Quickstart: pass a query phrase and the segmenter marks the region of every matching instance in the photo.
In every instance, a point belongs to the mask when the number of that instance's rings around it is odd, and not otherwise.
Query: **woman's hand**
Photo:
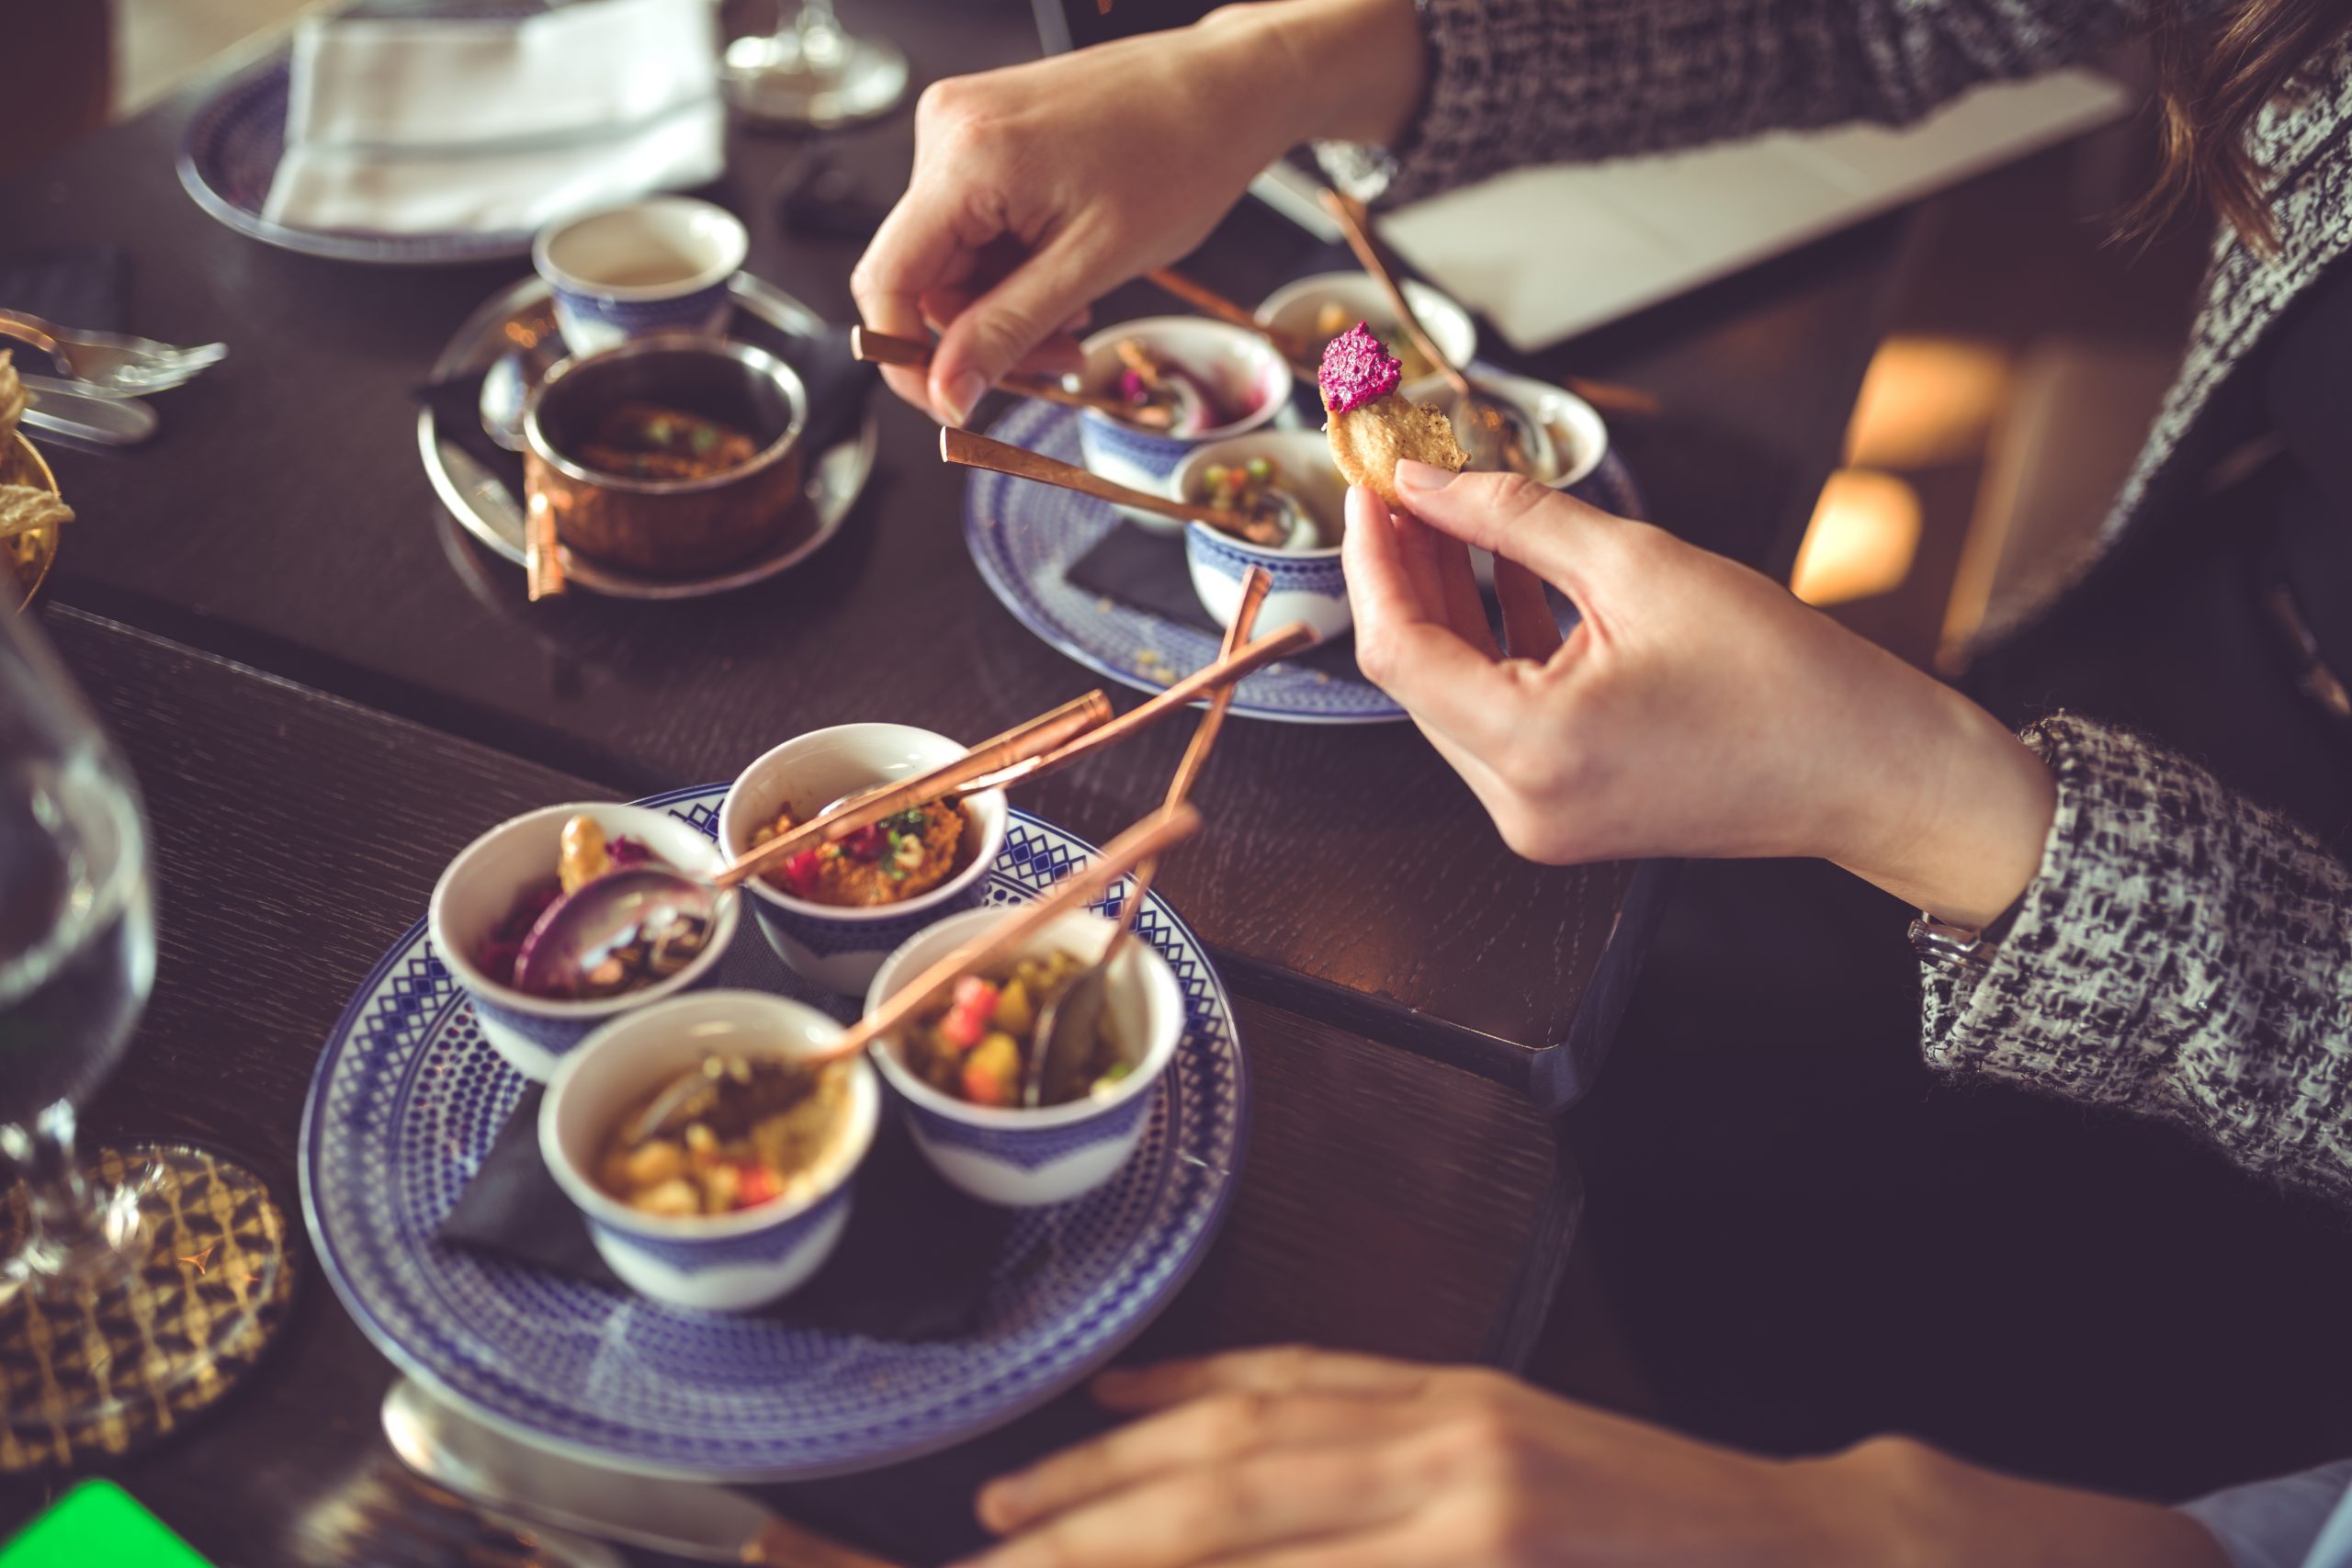
[[[853,273],[852,288],[865,324],[880,332],[922,338],[932,325],[942,333],[929,372],[885,370],[900,396],[959,424],[989,386],[1026,359],[1055,371],[1075,367],[1074,331],[1095,298],[1115,285],[1194,248],[1266,164],[1299,141],[1327,137],[1385,141],[1397,132],[1419,94],[1421,41],[1410,0],[1283,0],[1218,11],[1196,25],[932,85],[918,104],[915,166],[910,185]]]
[[[1954,1463],[1914,1444],[1880,1440],[1831,1459],[1783,1462],[1736,1454],[1545,1394],[1498,1374],[1293,1348],[1245,1352],[1102,1377],[1096,1391],[1104,1403],[1141,1420],[983,1489],[978,1505],[983,1524],[1011,1537],[970,1568],[1877,1568],[1973,1563],[2005,1568],[2110,1562],[2143,1568],[2227,1568],[2202,1529],[2171,1511],[2015,1482]]]
[[[1616,518],[1519,476],[1447,473],[1410,462],[1398,467],[1398,484],[1419,516],[1395,515],[1367,491],[1351,492],[1345,557],[1363,671],[1401,702],[1481,799],[1511,848],[1535,861],[1561,863],[1656,854],[1719,857],[1803,855],[1831,859],[1907,900],[1962,925],[1989,922],[2036,873],[2055,801],[2044,764],[1992,717],[1946,686],[1839,627],[1758,574],[1645,525]],[[1510,658],[1496,648],[1468,570],[1466,544],[1523,564],[1574,601],[1584,618],[1564,645],[1527,572],[1500,578]]]

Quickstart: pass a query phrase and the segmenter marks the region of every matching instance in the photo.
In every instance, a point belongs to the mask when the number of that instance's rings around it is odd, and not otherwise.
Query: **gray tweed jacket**
[[[2224,789],[2196,766],[2126,732],[2062,715],[2026,732],[2056,774],[2060,807],[2038,877],[1991,969],[1969,983],[1928,975],[1923,1034],[1928,1061],[2171,1119],[2199,1132],[2248,1168],[2352,1203],[2352,874],[2299,827]],[[1519,165],[1668,149],[1776,128],[1917,118],[1970,85],[2074,63],[2123,39],[2142,18],[2134,0],[1419,0],[1434,76],[1416,127],[1396,149],[1319,148],[1331,173],[1366,198],[1406,199]],[[2177,379],[2087,558],[2038,591],[1996,632],[2040,613],[2204,473],[2231,438],[2219,395],[2286,310],[2352,242],[2352,40],[2335,46],[2255,129],[2254,146],[2270,177],[2282,245],[2268,258],[2220,233],[2200,314]]]

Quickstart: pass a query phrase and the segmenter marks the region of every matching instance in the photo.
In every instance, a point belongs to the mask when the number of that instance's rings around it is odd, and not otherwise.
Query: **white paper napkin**
[[[296,227],[402,233],[528,230],[589,205],[712,180],[723,168],[724,114],[717,95],[717,26],[712,0],[585,0],[518,21],[361,18],[311,21],[300,31],[294,51],[286,150],[264,205],[264,217]]]

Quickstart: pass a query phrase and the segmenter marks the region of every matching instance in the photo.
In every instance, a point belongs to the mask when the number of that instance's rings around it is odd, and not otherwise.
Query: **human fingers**
[[[959,286],[973,271],[978,248],[992,236],[975,231],[968,207],[945,192],[944,181],[919,178],[892,208],[851,273],[851,291],[864,324],[877,332],[920,340],[929,336],[922,304],[924,295]],[[904,400],[938,416],[944,413],[932,397],[931,378],[920,368],[884,367],[885,381]]]
[[[1099,295],[1121,280],[1101,242],[1081,228],[1054,235],[947,324],[932,359],[931,385],[960,423],[980,395]]]
[[[1409,1402],[1309,1392],[1278,1394],[1256,1389],[1215,1393],[1174,1405],[989,1483],[978,1495],[978,1517],[989,1529],[1006,1534],[1113,1492],[1174,1472],[1228,1462],[1264,1451],[1357,1442],[1417,1418]]]
[[[1127,1413],[1153,1410],[1218,1393],[1302,1393],[1408,1396],[1425,1388],[1433,1369],[1417,1363],[1297,1346],[1282,1346],[1231,1351],[1209,1357],[1169,1361],[1145,1367],[1112,1369],[1094,1380],[1095,1397],[1107,1407]]]
[[[1484,647],[1474,645],[1453,625],[1440,572],[1435,564],[1408,565],[1418,550],[1410,518],[1395,516],[1369,490],[1352,490],[1342,557],[1355,626],[1356,660],[1364,675],[1407,707],[1426,730],[1442,732],[1474,754],[1501,742],[1508,731],[1519,688],[1494,660],[1489,635]]]
[[[1541,579],[1528,567],[1507,557],[1494,557],[1494,585],[1504,625],[1506,645],[1511,657],[1544,663],[1564,643]]]
[[[966,1568],[1186,1568],[1244,1551],[1378,1528],[1410,1513],[1436,1481],[1431,1469],[1407,1473],[1389,1461],[1387,1446],[1375,1442],[1352,1446],[1258,1453],[1229,1463],[1167,1474],[1107,1495],[1050,1517],[972,1560]]]
[[[1413,513],[1444,535],[1526,565],[1559,587],[1589,612],[1587,597],[1595,578],[1623,558],[1627,542],[1640,527],[1519,474],[1486,472],[1458,473],[1407,459],[1396,467],[1397,488]]]

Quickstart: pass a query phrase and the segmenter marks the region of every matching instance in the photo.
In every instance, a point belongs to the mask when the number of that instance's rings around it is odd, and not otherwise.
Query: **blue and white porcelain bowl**
[[[1363,320],[1394,351],[1402,333],[1382,288],[1366,274],[1357,271],[1319,274],[1299,279],[1268,295],[1252,314],[1255,320],[1314,346],[1319,358],[1319,345],[1334,334],[1321,330],[1320,319],[1327,305],[1337,305],[1344,318],[1340,331]],[[1472,315],[1453,299],[1419,280],[1406,279],[1401,286],[1416,315],[1450,363],[1467,366],[1475,355],[1478,336]],[[1403,384],[1400,392],[1419,400],[1443,384],[1442,375],[1434,371]]]
[[[1001,791],[965,796],[967,821],[959,869],[945,882],[926,893],[897,903],[870,907],[836,907],[796,897],[760,875],[746,883],[755,918],[770,943],[794,971],[829,990],[846,995],[862,994],[890,952],[947,914],[976,908],[982,900],[984,875],[1005,840],[1008,807]],[[753,761],[729,787],[718,819],[718,841],[729,860],[750,849],[754,835],[787,809],[801,822],[844,796],[943,765],[965,754],[965,745],[934,732],[902,725],[863,722],[813,731],[775,747]]]
[[[1178,466],[1199,446],[1268,425],[1285,414],[1294,380],[1288,363],[1262,336],[1229,323],[1193,317],[1161,317],[1122,322],[1086,338],[1080,385],[1091,391],[1115,393],[1124,367],[1116,348],[1130,339],[1203,382],[1225,406],[1250,412],[1216,427],[1186,436],[1153,432],[1092,409],[1083,411],[1079,423],[1083,465],[1100,476],[1137,490],[1164,494]],[[1182,525],[1162,515],[1119,506],[1120,513],[1147,529],[1172,533]]]
[[[1184,994],[1166,960],[1147,942],[1129,941],[1111,971],[1103,1017],[1136,1066],[1108,1095],[1031,1111],[975,1105],[935,1089],[903,1064],[898,1041],[878,1042],[871,1054],[905,1111],[916,1145],[945,1180],[981,1201],[1017,1208],[1048,1205],[1073,1200],[1110,1181],[1136,1148],[1184,1029]],[[961,944],[1019,912],[992,907],[942,920],[893,953],[875,976],[865,1003],[869,1011]],[[1081,909],[1052,922],[1023,949],[1025,956],[1065,951],[1091,962],[1101,955],[1114,929],[1110,919]]]
[[[574,355],[589,355],[633,339],[667,332],[718,335],[732,314],[729,283],[748,255],[748,233],[738,218],[713,204],[684,197],[655,197],[593,210],[552,224],[537,235],[532,248],[534,267],[553,291],[555,316],[566,344]]]
[[[771,1303],[808,1280],[830,1257],[848,1222],[854,1174],[871,1146],[878,1118],[879,1092],[873,1071],[863,1059],[842,1064],[849,1076],[846,1121],[814,1184],[805,1192],[727,1214],[674,1217],[645,1213],[605,1191],[594,1176],[604,1144],[622,1116],[713,1053],[789,1058],[830,1044],[841,1035],[840,1024],[804,1003],[758,991],[711,991],[644,1008],[601,1028],[564,1060],[549,1081],[538,1115],[540,1152],[554,1179],[585,1218],[594,1247],[607,1266],[631,1289],[657,1302],[705,1311],[742,1312]]]
[[[1185,524],[1185,554],[1193,585],[1203,604],[1221,624],[1229,626],[1238,606],[1243,575],[1252,564],[1266,569],[1272,582],[1255,626],[1262,636],[1295,622],[1306,623],[1326,641],[1351,629],[1351,616],[1338,540],[1344,523],[1347,485],[1331,459],[1327,437],[1319,432],[1266,430],[1211,444],[1190,455],[1171,479],[1170,493],[1182,500],[1207,500],[1206,469],[1213,466],[1238,466],[1261,457],[1275,464],[1278,482],[1316,516],[1333,544],[1315,549],[1281,549],[1257,545],[1194,521]]]
[[[546,807],[507,820],[481,836],[451,861],[435,886],[428,909],[428,929],[435,953],[466,990],[484,1036],[502,1057],[529,1079],[546,1081],[561,1057],[598,1027],[619,1015],[710,982],[738,928],[741,900],[731,892],[719,896],[717,920],[703,952],[679,973],[640,990],[593,1000],[551,999],[524,992],[481,970],[474,958],[485,940],[507,917],[525,889],[556,877],[562,825],[575,815],[591,816],[610,837],[626,835],[639,840],[673,867],[707,876],[725,863],[711,838],[667,812],[609,803],[581,803]]]

